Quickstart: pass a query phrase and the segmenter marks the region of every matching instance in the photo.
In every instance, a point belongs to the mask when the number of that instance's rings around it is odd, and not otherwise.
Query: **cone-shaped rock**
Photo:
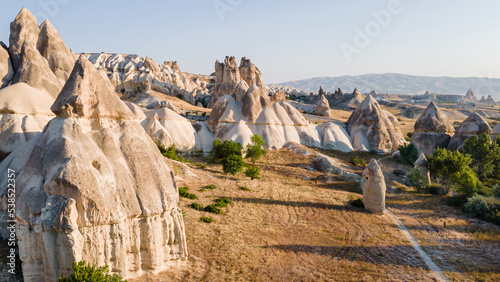
[[[17,171],[16,180],[17,237],[24,278],[28,281],[57,281],[60,276],[72,273],[72,261],[86,261],[99,266],[108,265],[111,271],[128,278],[164,271],[180,260],[187,258],[186,241],[182,213],[178,206],[179,196],[172,172],[166,165],[155,144],[136,120],[116,119],[133,115],[126,105],[121,101],[93,65],[80,57],[64,89],[51,109],[58,114],[37,137],[12,153],[0,165],[0,181],[7,183],[7,168]],[[0,232],[5,233],[5,222],[0,222]],[[4,195],[7,186],[0,186],[0,195]],[[7,218],[5,210],[1,210],[0,218]]]
[[[388,115],[383,111],[377,101],[369,94],[365,99],[350,116],[347,122],[348,131],[353,141],[353,147],[358,150],[365,151],[375,150],[387,152],[397,150],[400,145],[404,143],[404,139],[399,129],[398,121],[394,119],[390,119]]]
[[[22,48],[24,43],[26,42],[32,46],[36,46],[38,40],[39,30],[35,16],[27,9],[23,7],[19,14],[17,15],[15,19],[10,25],[9,51],[14,69],[18,69],[20,64]]]
[[[438,148],[446,148],[448,145],[452,135],[454,132],[454,128],[447,116],[442,111],[434,102],[431,102],[425,110],[421,114],[414,126],[414,131],[411,142],[417,148],[420,153],[424,153],[425,156],[429,156]]]
[[[45,91],[55,98],[58,95],[62,88],[61,84],[50,68],[46,60],[41,55],[34,45],[31,44],[26,41],[23,45],[16,73],[12,81],[12,84],[16,83],[23,82],[37,89]]]
[[[471,89],[469,89],[466,94],[464,98],[464,102],[476,102],[478,101],[476,97]]]
[[[253,64],[250,60],[243,57],[240,62],[239,70],[240,72],[241,79],[243,80],[249,85],[255,84],[258,88],[263,89],[264,85],[261,71]]]
[[[51,109],[57,116],[64,117],[110,118],[113,119],[132,119],[136,116],[130,110],[118,97],[115,93],[109,80],[103,78],[96,68],[84,57],[80,56],[76,63],[68,81],[57,98]]]
[[[331,114],[328,100],[324,94],[320,95],[319,96],[319,100],[315,110],[314,114],[322,116],[331,117]]]
[[[448,146],[448,150],[458,150],[462,148],[465,141],[473,135],[479,135],[483,133],[490,134],[492,133],[492,130],[488,123],[477,113],[473,113],[466,119],[462,123],[456,131],[455,134],[450,141]]]
[[[209,104],[209,108],[212,108],[215,104],[222,96],[226,94],[231,95],[235,94],[236,90],[236,86],[241,81],[240,71],[236,61],[235,57],[231,57],[227,56],[224,61],[224,63],[221,63],[217,60],[215,64],[215,69],[216,75],[215,80],[214,91],[213,95]]]
[[[486,100],[487,103],[495,103],[496,101],[491,97],[493,96],[489,95],[488,96]]]
[[[375,159],[371,159],[367,167],[363,172],[363,200],[365,208],[369,211],[376,214],[385,214],[385,202],[386,186],[384,176],[379,164]]]
[[[60,36],[49,20],[45,20],[40,27],[40,32],[38,36],[37,48],[41,54],[47,61],[51,70],[59,80],[62,86],[65,83],[72,71],[75,61],[75,57],[69,50]]]
[[[424,153],[422,153],[418,156],[420,157],[415,161],[414,166],[414,168],[418,169],[421,173],[422,175],[426,177],[427,181],[427,185],[430,185],[430,174],[428,170],[427,162],[427,158],[425,157]]]

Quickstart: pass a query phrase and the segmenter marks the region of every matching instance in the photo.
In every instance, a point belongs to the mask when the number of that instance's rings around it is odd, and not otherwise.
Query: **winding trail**
[[[444,275],[441,270],[432,260],[425,252],[421,247],[417,240],[411,233],[401,220],[387,208],[386,209],[387,213],[410,242],[414,248],[419,254],[422,258],[427,266],[432,272],[431,276],[438,281],[449,281]]]

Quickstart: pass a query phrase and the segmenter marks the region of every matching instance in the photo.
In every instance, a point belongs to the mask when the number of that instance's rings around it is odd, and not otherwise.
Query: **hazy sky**
[[[274,83],[323,76],[334,76],[392,72],[416,75],[441,76],[467,76],[500,77],[500,1],[428,0],[413,1],[409,0],[358,1],[310,0],[211,0],[159,1],[36,0],[32,1],[2,1],[0,12],[0,40],[8,43],[9,25],[23,5],[29,9],[40,19],[48,17],[69,47],[75,52],[99,52],[132,53],[151,57],[158,63],[168,60],[177,60],[183,71],[206,74],[213,72],[215,59],[221,60],[227,55],[250,58],[263,72],[265,83]]]

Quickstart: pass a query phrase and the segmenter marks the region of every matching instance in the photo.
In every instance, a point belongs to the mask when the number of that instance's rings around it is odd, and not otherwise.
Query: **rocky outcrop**
[[[17,66],[16,73],[11,83],[14,84],[23,82],[35,88],[45,91],[55,98],[62,89],[62,85],[52,71],[51,71],[47,62],[41,55],[35,47],[27,42],[25,42],[22,47],[19,60]]]
[[[166,165],[152,140],[134,119],[134,115],[112,90],[109,80],[105,80],[89,61],[81,57],[77,62],[65,86],[52,108],[57,117],[50,121],[42,133],[24,146],[17,149],[0,165],[0,181],[7,182],[7,166],[19,173],[16,178],[17,237],[25,280],[57,281],[60,275],[67,275],[72,272],[72,262],[82,260],[100,266],[108,263],[112,272],[131,278],[150,273],[158,273],[176,264],[187,257],[186,241],[182,214],[178,205],[178,191],[172,172]],[[0,196],[5,197],[6,187],[2,186]],[[4,208],[2,218],[6,212]]]
[[[75,61],[74,55],[67,47],[55,28],[53,26],[47,18],[40,26],[40,32],[38,36],[37,48],[40,53],[47,61],[51,70],[58,79],[61,85],[64,85],[72,71]]]
[[[40,133],[44,127],[54,116],[50,108],[54,100],[48,93],[34,88],[24,83],[17,83],[4,88],[0,90],[0,153],[4,154],[13,152],[16,148],[25,144]]]
[[[363,200],[365,208],[372,213],[381,215],[385,214],[385,202],[386,188],[385,179],[383,173],[379,164],[376,160],[372,158],[369,163],[367,167],[363,172],[363,185]]]
[[[491,135],[493,140],[497,140],[495,139],[499,137],[497,136],[500,135],[500,124],[497,124],[497,125],[493,127],[492,132],[492,134]]]
[[[465,141],[473,135],[481,135],[482,133],[491,134],[492,130],[488,123],[477,113],[473,113],[465,120],[462,123],[456,131],[454,135],[451,139],[448,146],[448,150],[458,150],[462,148]]]
[[[485,102],[490,103],[496,103],[496,102],[492,97],[491,95],[488,95],[487,100],[486,98]]]
[[[469,89],[466,94],[464,98],[463,97],[463,101],[467,103],[470,102],[476,102],[478,101],[476,97],[471,89]]]
[[[273,94],[271,98],[271,102],[274,103],[278,103],[287,101],[286,100],[286,95],[284,91],[283,90],[279,90]]]
[[[479,101],[480,102],[486,102],[486,97],[485,99],[484,94]]]
[[[397,150],[399,146],[405,142],[402,134],[399,129],[399,124],[397,120],[382,109],[376,100],[369,94],[367,97],[357,108],[351,115],[346,123],[349,134],[353,141],[353,148],[362,151],[368,151],[375,150],[381,152],[389,152]]]
[[[427,182],[427,186],[431,184],[430,179],[430,173],[428,169],[428,164],[427,159],[424,154],[425,153],[420,153],[420,154],[417,160],[416,160],[414,164],[414,168],[419,170],[422,175],[426,177]]]
[[[261,90],[265,90],[265,88],[262,77],[262,73],[260,71],[250,60],[243,57],[240,62],[239,70],[242,81],[243,79],[250,87],[253,83],[254,84]]]
[[[102,74],[108,76],[114,86],[114,90],[122,95],[122,99],[139,103],[141,99],[147,99],[153,97],[148,93],[154,91],[171,96],[177,97],[194,105],[199,100],[209,99],[213,86],[211,82],[212,77],[203,75],[198,75],[181,72],[176,63],[159,65],[150,58],[144,58],[138,55],[115,54],[101,53],[88,53],[82,54],[98,68]]]
[[[11,61],[8,51],[9,50],[3,47],[5,46],[2,41],[1,43],[0,41],[0,88],[2,88],[8,85],[15,74]]]
[[[452,124],[444,112],[432,101],[425,110],[421,114],[414,126],[414,131],[411,142],[418,150],[418,151],[426,156],[430,156],[437,148],[447,148],[452,135],[455,131]]]
[[[314,114],[321,116],[331,117],[330,106],[325,94],[321,94],[319,96],[319,100],[315,110]],[[320,94],[322,92],[322,87],[320,90]]]
[[[15,19],[10,25],[9,50],[10,55],[12,64],[15,70],[18,69],[21,62],[21,54],[23,46],[26,42],[28,45],[35,46],[37,45],[39,30],[35,16],[27,9],[23,7],[19,14],[17,15]]]

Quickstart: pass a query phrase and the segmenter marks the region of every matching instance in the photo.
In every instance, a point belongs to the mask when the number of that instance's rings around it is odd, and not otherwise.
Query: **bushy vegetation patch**
[[[101,267],[97,267],[93,265],[87,263],[83,261],[77,262],[79,263],[74,262],[72,267],[73,273],[68,277],[60,277],[59,282],[85,282],[89,281],[102,282],[117,282],[128,281],[123,279],[124,278],[117,274],[109,274],[109,266],[107,265]]]

